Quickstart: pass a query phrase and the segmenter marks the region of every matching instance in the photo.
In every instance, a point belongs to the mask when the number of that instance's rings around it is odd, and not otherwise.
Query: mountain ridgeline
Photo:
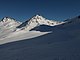
[[[17,21],[13,18],[8,17],[4,17],[0,22],[0,29],[6,29],[14,31],[18,31],[23,30],[29,31],[33,30],[40,31],[45,30],[46,31],[52,31],[53,27],[57,26],[58,25],[63,25],[67,24],[68,25],[72,23],[72,24],[79,23],[80,21],[80,16],[78,16],[74,18],[68,19],[64,21],[60,22],[62,21],[50,20],[49,20],[45,18],[40,15],[34,15],[33,17],[28,20],[24,21],[26,22],[21,22]],[[41,29],[42,29],[43,30],[41,30]]]
[[[46,19],[39,15],[35,15],[37,16],[34,16],[30,19],[22,23],[20,22],[18,22],[11,18],[4,18],[4,19],[0,21],[0,60],[80,60],[80,16],[75,17],[70,19],[68,19],[63,22],[62,22],[51,20]]]
[[[39,15],[34,15],[33,17],[28,20],[27,20],[24,22],[23,23],[15,20],[14,18],[7,17],[3,18],[0,22],[0,26],[5,27],[6,29],[9,28],[7,29],[12,29],[17,31],[20,30],[24,30],[28,31],[38,26],[43,25],[53,26],[58,25],[64,23],[62,22],[53,20],[49,20]]]

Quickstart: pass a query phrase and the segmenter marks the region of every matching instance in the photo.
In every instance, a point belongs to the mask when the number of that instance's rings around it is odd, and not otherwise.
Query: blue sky
[[[12,17],[16,19],[16,20],[23,21],[24,21],[32,17],[33,15],[38,14],[38,13],[47,18],[52,20],[56,19],[54,20],[64,20],[68,18],[74,17],[78,15],[80,15],[80,0],[0,0],[0,19],[6,16]]]

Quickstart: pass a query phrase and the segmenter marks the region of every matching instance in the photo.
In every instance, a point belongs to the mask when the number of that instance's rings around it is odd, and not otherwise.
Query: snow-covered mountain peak
[[[44,25],[53,26],[58,25],[63,23],[58,21],[53,20],[49,20],[40,15],[36,15],[34,16],[30,19],[24,22],[19,26],[18,27],[18,28],[23,30],[24,29],[28,30],[28,31],[34,28],[35,27],[39,26],[40,25]]]
[[[15,21],[15,19],[14,18],[6,17],[5,17],[0,21],[4,22],[8,22]]]
[[[4,17],[0,22],[0,26],[3,28],[9,29],[13,29],[20,25],[21,23],[17,21],[13,18],[8,17]]]
[[[40,20],[44,20],[45,18],[40,15],[36,14],[38,15],[33,16],[32,19]]]
[[[37,14],[38,15],[34,15],[30,20],[29,18],[28,22],[41,24],[45,22],[44,21],[47,19],[42,16]]]

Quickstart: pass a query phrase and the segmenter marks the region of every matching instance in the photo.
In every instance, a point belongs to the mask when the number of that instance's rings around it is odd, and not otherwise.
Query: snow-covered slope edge
[[[25,30],[21,30],[21,31],[16,32],[18,31],[16,31],[9,34],[7,34],[9,35],[5,37],[0,39],[0,45],[3,44],[9,43],[11,42],[20,41],[21,40],[34,38],[47,34],[52,32],[44,32],[36,31],[32,31],[26,32]]]

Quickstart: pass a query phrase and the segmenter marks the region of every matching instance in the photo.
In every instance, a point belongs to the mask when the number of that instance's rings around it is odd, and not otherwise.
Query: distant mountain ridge
[[[53,20],[49,20],[39,15],[36,15],[34,16],[30,19],[24,22],[19,26],[17,28],[21,29],[30,30],[40,25],[44,25],[53,26],[58,25],[64,23],[62,22]]]
[[[40,25],[44,25],[53,26],[64,23],[62,22],[53,20],[49,20],[45,18],[40,15],[34,15],[33,17],[26,21],[22,23],[22,22],[17,21],[13,18],[8,17],[4,17],[0,22],[0,26],[5,27],[7,28],[5,29],[9,28],[7,29],[11,29],[15,30],[16,27],[16,31],[19,30],[27,30],[28,31],[34,28],[35,27],[39,26]]]
[[[28,20],[24,21],[26,22],[21,22],[17,21],[13,18],[9,17],[5,17],[1,20],[0,21],[0,29],[4,27],[6,29],[12,29],[16,31],[20,30],[24,30],[29,31],[41,25],[54,26],[66,23],[68,23],[75,22],[73,23],[77,22],[77,24],[80,20],[80,16],[78,16],[74,18],[69,19],[61,22],[60,21],[50,20],[49,20],[45,18],[40,15],[34,15],[33,17]]]

